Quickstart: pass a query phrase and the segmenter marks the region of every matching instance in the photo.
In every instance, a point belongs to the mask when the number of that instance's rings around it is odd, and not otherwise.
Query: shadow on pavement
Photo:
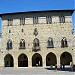
[[[63,71],[75,72],[75,70],[74,70],[70,68],[66,68],[62,69],[58,68],[59,69],[51,68],[46,68],[44,69],[51,70]]]

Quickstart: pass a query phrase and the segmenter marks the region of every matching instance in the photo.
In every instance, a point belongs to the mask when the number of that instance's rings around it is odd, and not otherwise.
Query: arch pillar
[[[75,68],[75,51],[73,50],[72,60],[74,68]]]
[[[60,57],[57,57],[57,68],[60,68]]]
[[[14,59],[14,68],[17,68],[18,66],[18,58],[16,56]]]
[[[73,58],[73,65],[75,65],[75,55]]]
[[[32,58],[30,56],[28,59],[28,67],[31,68],[32,66]]]
[[[46,67],[46,58],[44,57],[42,57],[42,61],[43,67]]]
[[[6,67],[4,65],[5,63],[4,58],[1,54],[0,59],[0,68]]]

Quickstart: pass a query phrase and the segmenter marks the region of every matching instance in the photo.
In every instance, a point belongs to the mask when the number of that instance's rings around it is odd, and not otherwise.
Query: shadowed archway
[[[32,64],[33,68],[35,66],[42,66],[42,58],[40,54],[39,53],[35,53],[32,57]]]
[[[28,57],[24,54],[20,54],[18,58],[18,67],[28,67]]]
[[[60,57],[60,64],[70,65],[70,62],[72,62],[72,55],[68,52],[63,52]]]
[[[46,66],[54,65],[58,63],[57,62],[56,55],[53,53],[51,52],[47,54],[46,59]]]
[[[14,65],[13,59],[12,55],[8,54],[4,57],[4,66],[7,67],[13,67]]]

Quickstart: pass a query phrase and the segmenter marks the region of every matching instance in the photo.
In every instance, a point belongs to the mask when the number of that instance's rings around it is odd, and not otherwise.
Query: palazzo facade
[[[70,64],[72,61],[75,66],[75,54],[74,37],[73,32],[74,32],[73,28],[72,19],[72,15],[74,11],[72,10],[50,10],[46,11],[38,11],[26,12],[10,13],[0,14],[0,15],[2,19],[2,38],[0,54],[0,67],[16,67],[14,68],[23,67],[42,67],[47,67],[51,65],[55,65],[54,66],[57,64],[59,66],[64,63],[66,65],[70,65]]]

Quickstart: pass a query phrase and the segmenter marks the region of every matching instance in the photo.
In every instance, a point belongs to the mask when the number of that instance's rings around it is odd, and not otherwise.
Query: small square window
[[[9,30],[9,33],[11,33],[11,30]]]
[[[24,32],[23,28],[22,31],[23,32]]]

